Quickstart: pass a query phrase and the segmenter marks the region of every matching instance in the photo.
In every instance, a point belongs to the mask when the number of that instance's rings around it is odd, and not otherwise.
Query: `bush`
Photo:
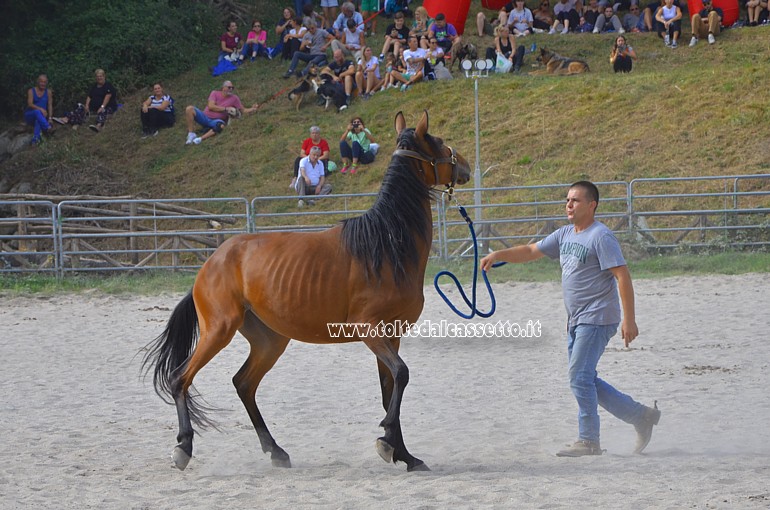
[[[189,69],[203,58],[213,59],[222,27],[219,13],[203,3],[177,0],[137,0],[129,2],[106,2],[94,0],[83,0],[79,2],[60,2],[53,0],[11,0],[6,11],[11,24],[0,35],[0,45],[4,58],[0,64],[0,116],[18,118],[25,107],[26,91],[33,84],[37,75],[44,73],[48,75],[55,100],[55,111],[60,114],[82,101],[94,79],[94,69],[104,68],[109,80],[118,90],[119,97],[157,81],[175,76]]]

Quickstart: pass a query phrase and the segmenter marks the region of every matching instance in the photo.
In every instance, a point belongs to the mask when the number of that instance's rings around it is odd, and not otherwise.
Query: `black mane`
[[[420,237],[424,242],[430,242],[432,219],[430,209],[425,209],[425,202],[432,198],[431,188],[427,186],[414,167],[419,164],[418,160],[402,155],[394,155],[383,178],[383,182],[374,205],[361,216],[342,221],[342,241],[348,252],[365,265],[367,276],[374,275],[379,281],[384,262],[389,262],[393,269],[393,277],[398,286],[403,284],[409,269],[416,267],[419,262],[416,239]],[[414,128],[402,130],[396,145],[401,149],[419,150],[415,141]],[[435,152],[442,146],[438,140],[426,134],[425,138]]]

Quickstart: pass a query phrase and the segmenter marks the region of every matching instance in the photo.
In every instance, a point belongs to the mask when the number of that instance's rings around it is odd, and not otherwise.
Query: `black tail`
[[[164,402],[174,405],[174,397],[175,387],[179,377],[184,370],[197,342],[199,334],[198,319],[194,303],[192,291],[178,303],[171,316],[163,333],[145,347],[146,351],[142,364],[142,369],[145,375],[151,370],[154,364],[153,381],[155,390]],[[202,428],[215,425],[205,415],[206,407],[197,402],[196,396],[186,395],[186,401],[191,420]]]

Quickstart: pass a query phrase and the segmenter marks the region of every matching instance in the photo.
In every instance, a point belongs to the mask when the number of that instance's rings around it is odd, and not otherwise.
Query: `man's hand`
[[[629,320],[627,321],[624,317],[621,327],[621,335],[624,341],[624,345],[627,349],[630,343],[638,336],[638,328],[634,320]]]

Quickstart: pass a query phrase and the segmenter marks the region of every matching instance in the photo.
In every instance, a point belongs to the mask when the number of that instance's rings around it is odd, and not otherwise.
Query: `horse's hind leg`
[[[277,444],[268,429],[256,403],[256,391],[263,377],[272,367],[285,350],[290,339],[279,335],[264,324],[253,313],[247,312],[240,330],[250,343],[250,353],[245,363],[232,379],[238,394],[246,409],[261,443],[263,452],[270,453],[273,466],[280,467],[291,467],[289,455]]]
[[[430,469],[422,461],[409,453],[404,443],[400,422],[400,410],[403,393],[409,379],[408,368],[398,354],[400,339],[366,339],[365,343],[377,357],[379,375],[383,400],[383,406],[387,414],[380,425],[385,428],[385,435],[377,440],[376,449],[379,455],[387,462],[392,462],[402,461],[406,463],[408,471],[426,471]]]

